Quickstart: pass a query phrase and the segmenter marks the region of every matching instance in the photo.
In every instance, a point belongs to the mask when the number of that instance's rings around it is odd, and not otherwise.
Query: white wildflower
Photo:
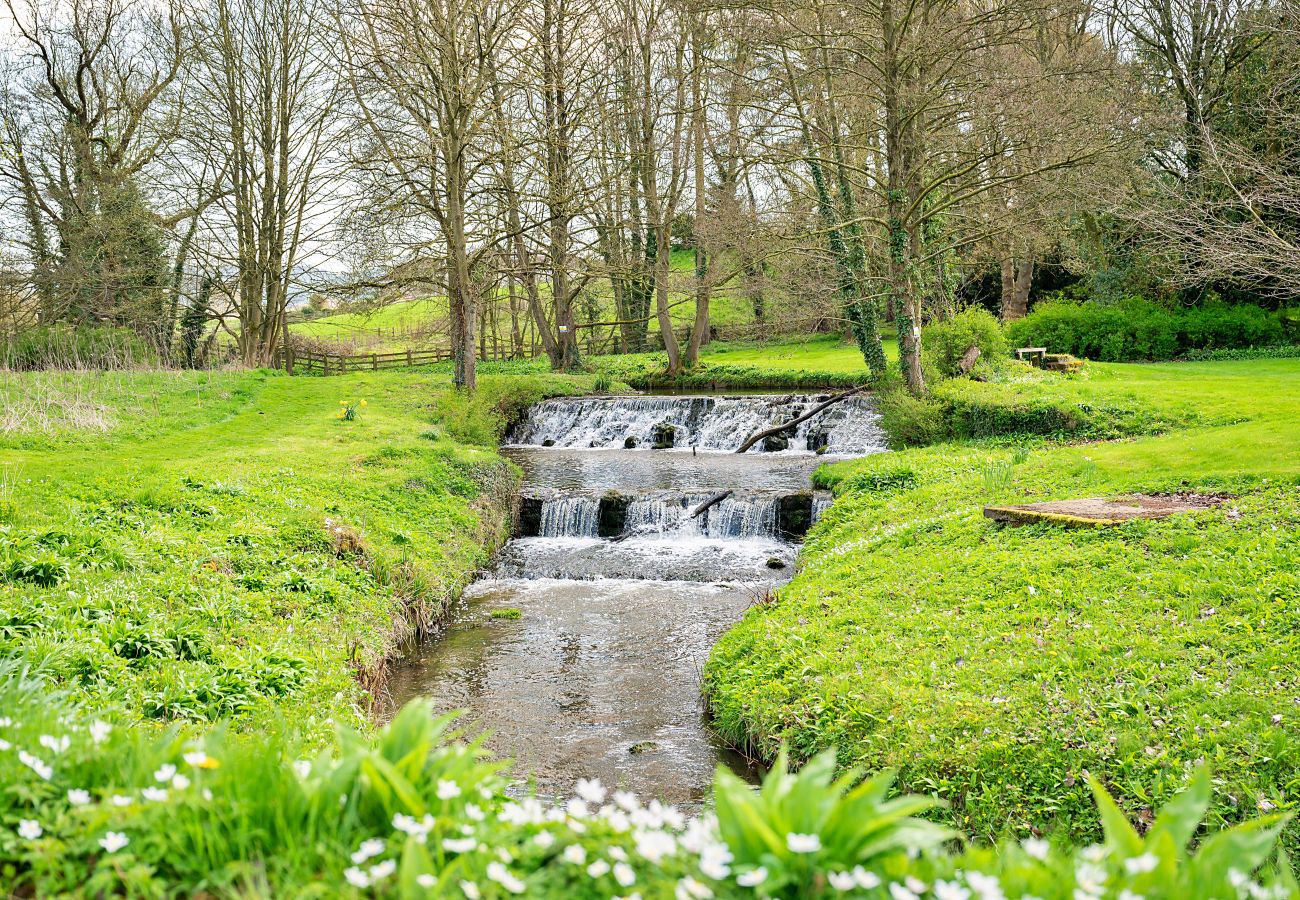
[[[786,840],[788,849],[794,853],[817,853],[822,847],[819,835],[815,834],[788,833]]]
[[[618,862],[613,867],[613,875],[618,884],[623,887],[628,887],[634,884],[636,880],[636,876],[635,872],[631,866],[625,862]]]
[[[555,843],[555,838],[554,834],[548,831],[543,831],[536,834],[533,838],[533,842],[539,847],[543,849],[547,849]]]
[[[1022,842],[1022,848],[1026,854],[1035,859],[1042,861],[1047,859],[1050,851],[1050,845],[1046,840],[1035,838],[1028,838]]]
[[[565,861],[575,865],[582,865],[586,860],[586,851],[584,847],[578,844],[574,844],[565,848],[563,852],[562,857]]]
[[[520,894],[524,892],[526,888],[525,883],[508,870],[505,865],[499,862],[493,862],[487,866],[487,877],[501,885],[505,890],[511,893]]]
[[[666,832],[655,830],[636,831],[633,835],[636,853],[652,863],[659,864],[664,857],[674,854],[677,848],[676,839]]]
[[[423,873],[416,876],[416,882],[419,887],[429,890],[436,886],[437,880],[432,874],[427,873]]]
[[[851,870],[857,886],[865,890],[871,890],[880,886],[882,882],[880,877],[873,873],[866,870],[860,865]]]
[[[723,880],[730,874],[730,863],[733,857],[730,851],[723,843],[707,846],[700,855],[699,867],[702,873],[713,880]]]
[[[480,806],[470,803],[465,806],[465,813],[468,818],[474,821],[481,822],[485,819],[485,815]]]
[[[1126,888],[1120,892],[1116,900],[1145,900],[1144,896],[1136,893]]]
[[[121,795],[113,795],[110,799],[110,804],[116,807],[127,807],[132,805],[135,801],[131,796]]]
[[[467,880],[463,880],[458,883],[460,888],[468,900],[479,900],[481,894],[477,885],[473,882]]]
[[[970,896],[970,891],[955,882],[950,882],[940,879],[935,882],[933,889],[933,895],[936,900],[967,900]]]
[[[837,891],[843,892],[851,890],[856,887],[856,883],[851,872],[829,872],[826,876],[831,887]]]
[[[739,874],[736,879],[737,884],[743,887],[756,887],[765,882],[768,876],[768,870],[761,866]]]
[[[97,745],[103,742],[112,731],[112,725],[101,721],[96,721],[91,723],[88,730],[93,743]]]
[[[1151,872],[1157,867],[1159,860],[1154,854],[1146,853],[1142,855],[1125,860],[1125,870],[1131,874],[1138,874]]]
[[[57,738],[49,735],[40,735],[39,742],[41,745],[57,755],[66,751],[70,745],[70,741],[69,737],[65,735]]]
[[[390,859],[381,862],[371,867],[369,871],[369,876],[372,883],[383,880],[391,876],[396,870],[397,865],[395,861]]]
[[[909,875],[905,880],[905,885],[909,890],[918,895],[925,893],[928,889],[928,885],[924,882],[917,878]]]
[[[683,877],[677,884],[675,890],[675,900],[708,900],[713,897],[713,892],[708,886],[690,877]]]
[[[45,763],[37,757],[24,751],[20,751],[18,755],[21,762],[36,773],[41,779],[49,781],[53,774],[52,767]]]
[[[154,773],[154,777],[157,782],[169,782],[175,775],[177,770],[175,765],[169,763],[163,765]]]
[[[616,861],[628,862],[628,855],[621,847],[613,846],[607,850],[609,856]]]
[[[589,877],[596,878],[601,877],[609,872],[611,867],[609,863],[602,859],[597,859],[587,866],[586,871]]]
[[[447,851],[459,854],[471,853],[477,846],[477,840],[472,837],[458,839],[453,839],[449,838],[442,841],[442,847]]]
[[[598,779],[579,779],[576,785],[575,791],[578,796],[585,801],[592,804],[599,804],[603,802],[606,796],[606,790]]]
[[[615,804],[630,813],[640,809],[640,804],[639,799],[634,793],[627,791],[616,791],[613,795],[613,800]]]
[[[308,778],[311,772],[312,766],[311,762],[306,760],[295,760],[292,764],[293,770],[299,779],[304,779]]]
[[[1005,896],[997,877],[978,872],[969,872],[966,876],[966,880],[970,887],[974,890],[981,900],[1004,900]]]
[[[370,879],[366,872],[354,866],[347,868],[344,872],[344,876],[348,883],[355,887],[363,889],[370,886]]]
[[[127,846],[129,841],[125,834],[119,832],[109,831],[98,842],[104,851],[111,854],[117,852]]]
[[[1082,856],[1085,861],[1093,863],[1099,863],[1105,860],[1109,852],[1105,846],[1100,844],[1093,844],[1083,850]]]
[[[183,759],[189,766],[197,768],[205,767],[209,765],[209,757],[201,750],[184,753]]]
[[[7,751],[12,748],[12,744],[6,740],[0,739],[0,751]]]
[[[190,786],[191,782],[189,778],[180,774],[176,774],[171,780],[172,787],[177,790],[185,790]]]
[[[70,805],[77,806],[83,806],[91,803],[91,796],[89,792],[83,789],[72,789],[67,792],[67,798]]]
[[[386,843],[383,839],[377,838],[373,838],[362,842],[359,846],[358,850],[351,855],[352,862],[359,865],[376,856],[384,852],[386,848]]]
[[[449,800],[454,798],[460,796],[462,792],[460,787],[455,781],[447,780],[440,780],[437,782],[436,795],[440,800]]]
[[[584,819],[590,815],[589,809],[587,804],[584,800],[575,797],[570,799],[564,808],[567,815],[576,819]]]
[[[20,819],[17,831],[20,837],[26,840],[30,841],[38,839],[42,835],[43,831],[42,827],[36,820],[24,819]]]
[[[12,726],[12,718],[5,716],[7,717],[0,717],[0,727],[4,727],[6,728]]]
[[[146,787],[140,792],[145,800],[151,802],[165,802],[168,798],[168,791],[163,788]]]
[[[892,881],[889,885],[889,890],[892,900],[919,900],[919,896],[903,885]]]

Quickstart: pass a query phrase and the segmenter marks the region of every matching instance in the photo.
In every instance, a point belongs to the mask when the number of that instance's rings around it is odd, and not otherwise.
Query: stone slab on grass
[[[1136,519],[1156,519],[1179,513],[1208,509],[1222,502],[1222,498],[1207,495],[1189,494],[1155,496],[1138,494],[1107,498],[1089,498],[1018,505],[984,507],[984,516],[990,519],[1012,525],[1022,525],[1043,522],[1068,525],[1089,526],[1113,525]]]

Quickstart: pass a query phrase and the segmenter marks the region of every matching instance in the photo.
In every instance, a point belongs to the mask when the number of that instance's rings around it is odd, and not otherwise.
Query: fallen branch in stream
[[[689,517],[693,519],[697,517],[714,505],[729,497],[734,492],[731,490],[727,490],[715,494],[700,504],[691,512]]]
[[[735,452],[744,453],[757,443],[765,438],[783,433],[810,419],[834,404],[861,393],[865,388],[858,387],[851,390],[835,396],[827,400],[815,407],[810,411],[779,425],[761,431],[749,437]]]

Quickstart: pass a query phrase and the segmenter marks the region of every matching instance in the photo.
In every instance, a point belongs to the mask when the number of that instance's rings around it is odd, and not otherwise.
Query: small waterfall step
[[[799,541],[816,519],[817,501],[813,490],[776,494],[731,494],[694,517],[690,513],[712,496],[704,493],[631,496],[611,491],[599,496],[566,494],[555,492],[534,492],[520,497],[515,536],[548,538],[577,537],[620,539],[638,535],[698,536],[717,539],[762,537],[788,541]]]
[[[775,396],[642,396],[586,398],[557,398],[532,406],[525,420],[512,429],[509,442],[516,446],[599,449],[694,449],[710,451],[735,451],[751,434],[795,418],[827,399],[826,395],[795,395]],[[762,441],[748,452],[792,451],[860,455],[884,449],[884,438],[878,415],[869,397],[853,397],[829,408],[793,429],[792,433]]]

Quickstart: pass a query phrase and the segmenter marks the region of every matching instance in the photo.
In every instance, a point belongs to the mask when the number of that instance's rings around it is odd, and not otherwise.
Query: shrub
[[[877,405],[881,415],[881,426],[886,433],[891,447],[923,446],[949,439],[951,432],[947,421],[945,404],[933,398],[917,398],[904,389],[900,388],[885,393],[878,398]]]
[[[4,368],[22,371],[53,369],[126,369],[155,366],[159,360],[156,350],[130,329],[104,326],[56,324],[31,329],[9,336],[2,347]]]
[[[1286,337],[1280,317],[1255,306],[1212,303],[1193,308],[1171,311],[1138,297],[1114,305],[1078,304],[1058,300],[1042,303],[1031,314],[1007,327],[1007,336],[1013,346],[1043,346],[1053,353],[1067,353],[1086,358],[1107,361],[1166,360],[1194,350],[1232,349],[1282,344]]]
[[[1006,358],[1009,352],[1007,339],[998,320],[982,308],[969,308],[946,320],[932,323],[923,329],[922,340],[923,351],[943,377],[953,377],[960,374],[960,362],[971,346],[980,348],[982,359],[994,364]]]

